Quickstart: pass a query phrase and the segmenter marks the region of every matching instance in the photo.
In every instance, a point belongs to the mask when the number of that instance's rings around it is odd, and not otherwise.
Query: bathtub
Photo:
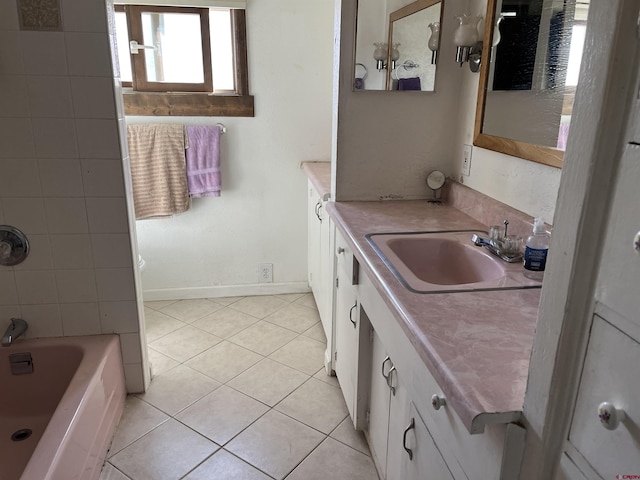
[[[96,336],[19,340],[9,347],[0,347],[0,480],[49,480],[98,479],[109,444],[123,409],[126,394],[118,335],[100,335]],[[31,353],[33,372],[15,375],[11,373],[11,354]],[[13,356],[14,361],[24,361],[13,368],[28,369],[28,362]]]

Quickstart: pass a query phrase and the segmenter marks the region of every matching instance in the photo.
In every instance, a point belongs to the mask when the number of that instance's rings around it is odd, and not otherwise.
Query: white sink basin
[[[488,290],[522,288],[539,288],[542,283],[526,278],[522,273],[521,263],[510,264],[489,253],[485,248],[476,246],[472,243],[471,238],[474,233],[486,237],[486,232],[470,231],[457,231],[453,232],[417,232],[373,234],[365,236],[376,252],[401,283],[408,289],[417,293],[433,293],[447,291]]]

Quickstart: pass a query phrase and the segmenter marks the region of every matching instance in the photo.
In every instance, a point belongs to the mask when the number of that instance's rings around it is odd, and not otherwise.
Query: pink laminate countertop
[[[365,238],[365,234],[378,233],[488,228],[482,224],[451,206],[429,204],[425,200],[412,201],[366,202],[330,202],[327,209],[353,249],[354,253],[400,325],[444,393],[446,398],[470,433],[481,433],[487,423],[506,423],[519,420],[522,412],[540,294],[540,289],[423,294],[413,293],[405,289],[381,260]]]
[[[303,162],[302,167],[323,201],[329,200],[331,189],[331,162]]]

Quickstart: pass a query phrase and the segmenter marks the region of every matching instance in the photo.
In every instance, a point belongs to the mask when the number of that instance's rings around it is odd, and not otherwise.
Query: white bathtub
[[[26,340],[17,340],[12,346],[0,348],[0,480],[51,480],[98,479],[110,441],[123,409],[126,394],[118,335],[93,336]],[[10,355],[30,352],[33,362],[33,373],[15,375],[11,373]]]

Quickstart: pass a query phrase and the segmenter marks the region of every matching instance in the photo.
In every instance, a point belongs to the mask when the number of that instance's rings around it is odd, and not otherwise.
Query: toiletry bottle
[[[524,274],[527,278],[542,281],[544,273],[549,245],[549,236],[546,232],[545,225],[542,218],[538,217],[534,219],[533,234],[527,238],[525,247],[524,264]]]

